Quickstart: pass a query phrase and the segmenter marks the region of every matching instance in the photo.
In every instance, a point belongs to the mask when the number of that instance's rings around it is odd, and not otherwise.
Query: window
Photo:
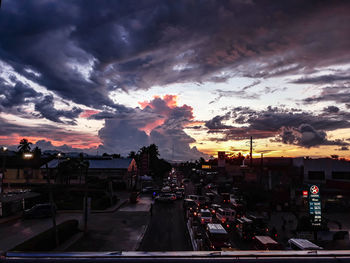
[[[332,179],[341,180],[350,180],[350,171],[339,171],[335,172],[332,172]]]
[[[325,180],[325,172],[323,171],[309,171],[308,174],[308,179],[311,180]]]

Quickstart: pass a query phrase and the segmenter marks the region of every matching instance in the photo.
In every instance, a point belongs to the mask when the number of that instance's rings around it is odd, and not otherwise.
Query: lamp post
[[[51,183],[51,179],[50,177],[48,178],[49,198],[51,206],[52,221],[53,225],[53,230],[55,235],[55,239],[56,247],[58,247],[59,243],[57,227],[56,222],[56,216],[55,205],[54,203],[52,190]],[[32,159],[34,155],[32,154],[34,153],[24,153],[23,156],[24,159]],[[47,175],[48,177],[49,175],[48,170],[48,163],[45,164]]]
[[[3,180],[5,176],[6,162],[6,155],[7,147],[3,147],[2,146],[1,151],[3,155],[2,170],[2,172],[0,180],[0,193],[2,196],[3,192]]]
[[[5,175],[6,159],[6,155],[7,147],[3,147],[2,146],[1,151],[3,155],[2,170],[0,181],[0,198],[2,198],[3,194],[3,180]],[[3,214],[2,211],[2,200],[0,200],[0,214],[1,218]]]

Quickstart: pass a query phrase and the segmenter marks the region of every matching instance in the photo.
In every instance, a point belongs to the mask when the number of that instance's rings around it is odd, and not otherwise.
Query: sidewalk
[[[124,206],[116,212],[109,213],[108,215],[101,213],[95,213],[90,216],[88,226],[88,232],[81,238],[77,242],[66,248],[66,251],[133,251],[138,248],[147,229],[150,215],[148,201],[141,198],[141,200],[136,204],[128,204]]]
[[[13,215],[6,217],[4,217],[0,218],[0,224],[4,224],[12,221],[17,220],[22,217],[22,213],[20,212],[18,213],[17,213]]]

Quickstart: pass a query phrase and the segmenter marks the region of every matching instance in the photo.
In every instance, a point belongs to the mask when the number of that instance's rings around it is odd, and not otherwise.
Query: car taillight
[[[197,216],[197,214],[198,213],[194,212],[194,216]]]
[[[231,226],[228,224],[225,226],[228,228]]]
[[[206,221],[202,218],[201,221],[202,222]]]

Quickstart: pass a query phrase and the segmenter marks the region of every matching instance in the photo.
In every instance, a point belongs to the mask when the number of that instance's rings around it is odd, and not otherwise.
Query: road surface
[[[188,251],[192,250],[192,248],[187,230],[184,219],[182,207],[182,200],[178,200],[173,203],[156,203],[153,207],[153,214],[149,225],[140,247],[139,250],[142,251]]]

